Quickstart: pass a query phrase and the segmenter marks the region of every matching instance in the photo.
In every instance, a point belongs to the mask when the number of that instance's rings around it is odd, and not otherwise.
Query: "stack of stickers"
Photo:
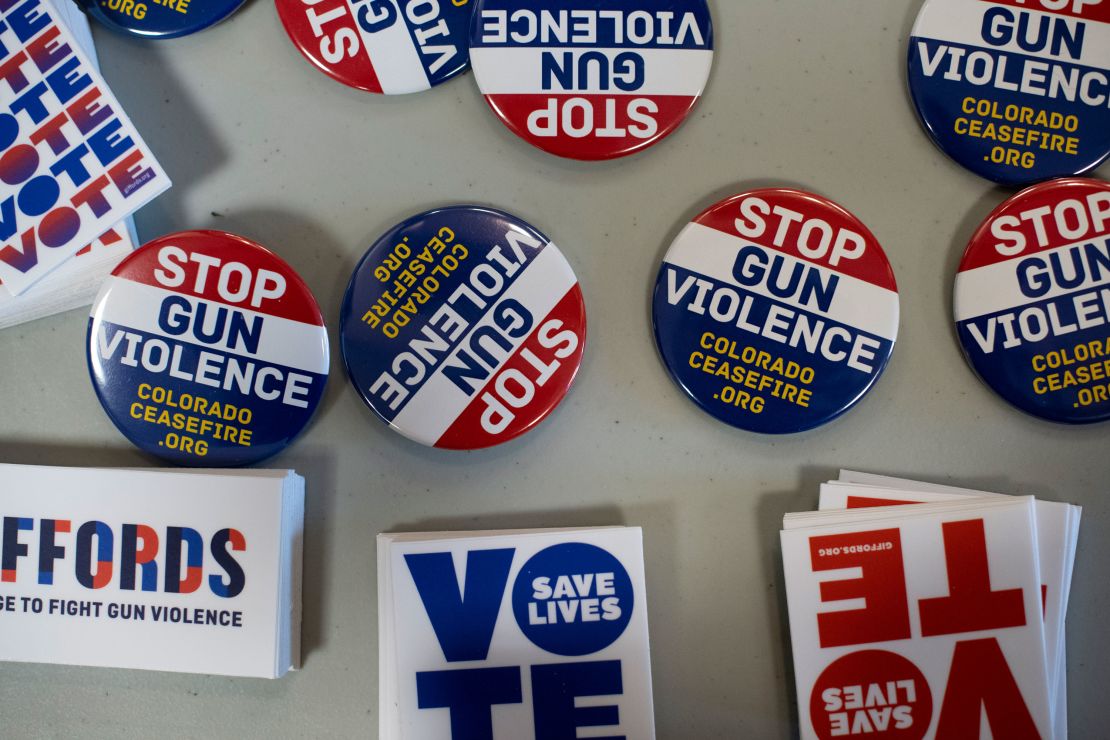
[[[71,3],[54,0],[26,0],[0,6],[0,136],[0,177],[5,195],[0,200],[0,328],[90,303],[103,277],[134,247],[133,228],[127,220],[132,213],[169,187],[171,183],[99,74],[87,22]]]
[[[385,534],[378,537],[380,736],[396,739],[451,738],[492,738],[496,740],[589,737],[624,737],[645,740],[655,737],[641,531],[637,528],[610,528],[497,532]]]
[[[940,737],[1065,738],[1067,734],[1064,627],[1081,513],[1077,506],[844,471],[839,480],[821,485],[820,511],[786,515],[781,536],[802,737]]]
[[[304,501],[304,479],[288,470],[230,472],[87,469],[0,465],[0,660],[128,668],[277,679],[300,664],[300,604]]]

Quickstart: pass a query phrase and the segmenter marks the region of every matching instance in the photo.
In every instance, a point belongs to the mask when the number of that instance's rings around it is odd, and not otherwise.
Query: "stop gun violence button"
[[[1080,174],[1095,168],[1110,155],[1110,4],[1102,0],[926,0],[912,29],[908,57],[908,78],[911,96],[921,122],[940,149],[971,172],[1004,185],[1026,185],[1055,177]]]
[[[893,272],[875,237],[854,215],[825,198],[797,190],[769,189],[741,193],[708,208],[683,229],[663,259],[652,302],[655,336],[664,364],[681,389],[701,408],[719,420],[747,431],[777,434],[801,432],[825,424],[853,407],[874,386],[893,352],[899,321],[899,300]]]
[[[329,341],[321,312],[307,286],[288,264],[266,249],[241,237],[214,231],[194,231],[168,235],[151,242],[127,257],[106,281],[92,308],[87,337],[88,363],[94,388],[106,412],[122,433],[143,450],[176,464],[211,467],[244,465],[265,459],[284,449],[307,425],[323,394],[329,371]]]
[[[496,115],[517,135],[540,149],[560,156],[583,160],[603,160],[625,156],[647,148],[674,132],[690,113],[702,93],[710,73],[713,55],[712,18],[705,0],[484,0],[478,0],[471,38],[471,57],[478,86]]]
[[[991,213],[971,238],[955,279],[954,310],[958,336],[965,356],[974,372],[1003,399],[1025,412],[1050,421],[1073,424],[1093,423],[1110,419],[1110,184],[1097,179],[1069,178],[1036,185],[1016,194]]]
[[[538,230],[513,215],[479,206],[453,206],[416,215],[392,228],[371,246],[351,278],[341,312],[341,349],[352,383],[367,405],[394,430],[421,444],[450,449],[480,449],[504,443],[530,430],[552,412],[568,392],[581,362],[586,336],[585,306],[576,276],[558,248]]]

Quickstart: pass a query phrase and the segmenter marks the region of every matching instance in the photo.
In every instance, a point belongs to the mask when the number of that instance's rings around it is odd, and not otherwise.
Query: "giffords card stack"
[[[552,740],[556,738],[597,737],[650,740],[654,735],[647,614],[640,528],[619,528],[379,535],[378,543],[379,583],[380,737],[398,740]]]
[[[144,669],[277,679],[299,663],[300,574],[304,489],[303,479],[291,471],[169,471],[62,468],[0,465],[0,660]]]
[[[1078,507],[1015,497],[845,472],[840,480],[822,485],[820,512],[786,515],[782,540],[802,737],[815,738],[850,737],[907,737],[1066,738],[1066,694],[1063,676],[1063,627],[1079,520]]]

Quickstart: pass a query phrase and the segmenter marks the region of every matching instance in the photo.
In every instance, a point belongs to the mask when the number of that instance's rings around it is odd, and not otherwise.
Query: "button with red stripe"
[[[105,411],[124,435],[143,450],[178,465],[213,467],[237,466],[258,462],[280,452],[305,428],[322,398],[329,371],[329,342],[322,315],[309,289],[289,265],[268,250],[242,237],[215,231],[191,231],[164,236],[149,243],[123,260],[102,287],[91,312],[87,340],[88,362],[93,385]]]
[[[469,0],[320,0],[316,2],[301,0],[275,0],[278,14],[290,38],[305,57],[321,71],[343,84],[373,93],[386,94],[406,94],[430,89],[465,71],[469,66],[468,37],[473,5]]]
[[[481,449],[507,442],[532,429],[552,412],[567,394],[580,366],[586,338],[586,317],[582,293],[574,272],[556,245],[532,226],[506,212],[463,204],[418,214],[389,230],[368,250],[352,276],[341,311],[341,349],[353,385],[371,409],[397,432],[421,444],[448,449]]]
[[[698,406],[721,421],[752,432],[778,434],[802,432],[823,425],[851,409],[873,387],[892,355],[899,324],[899,299],[892,269],[876,238],[856,217],[834,202],[810,193],[786,189],[760,189],[733,196],[707,209],[684,228],[666,254],[655,286],[652,324],[664,364],[681,388]]]
[[[538,148],[559,156],[583,160],[604,160],[630,155],[654,144],[675,131],[696,104],[710,75],[713,53],[713,30],[709,8],[704,0],[477,0],[471,36],[471,57],[477,83],[491,108],[513,132]]]
[[[1039,184],[1019,192],[992,212],[974,234],[961,261],[954,288],[954,315],[963,353],[976,374],[1002,398],[1026,413],[1057,423],[1082,424],[1110,420],[1110,184],[1095,179],[1069,178]]]

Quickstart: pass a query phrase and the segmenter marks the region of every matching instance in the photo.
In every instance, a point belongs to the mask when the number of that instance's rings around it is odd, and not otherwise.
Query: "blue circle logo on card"
[[[561,656],[580,656],[595,653],[611,645],[622,635],[630,621],[634,605],[634,591],[628,572],[617,558],[600,547],[581,543],[565,543],[546,548],[528,560],[516,578],[512,595],[513,611],[520,629],[529,640],[542,649]]]

